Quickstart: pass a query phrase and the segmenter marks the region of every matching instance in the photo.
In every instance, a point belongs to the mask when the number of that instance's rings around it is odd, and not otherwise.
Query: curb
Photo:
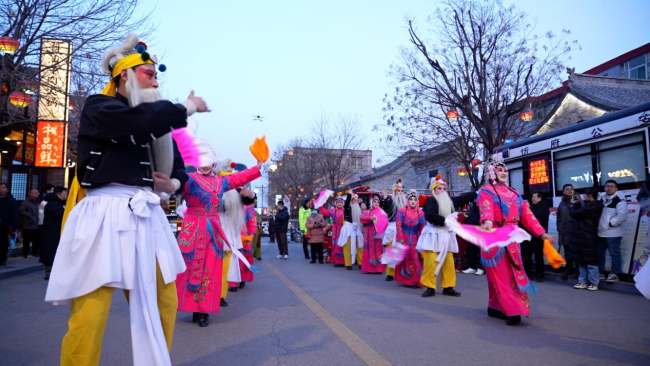
[[[44,266],[43,265],[39,263],[40,264],[21,268],[7,270],[3,272],[0,272],[0,280],[18,276],[31,273],[42,271],[44,270]]]
[[[601,290],[610,291],[614,292],[630,294],[634,295],[643,296],[637,289],[634,283],[621,281],[609,283],[604,280],[599,281],[598,289]],[[561,274],[549,271],[545,272],[544,280],[562,283],[569,285],[574,285],[578,283],[577,278],[570,276],[568,278],[564,278]]]

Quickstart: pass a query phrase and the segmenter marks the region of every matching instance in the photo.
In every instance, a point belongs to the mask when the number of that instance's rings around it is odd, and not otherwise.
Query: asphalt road
[[[420,290],[401,287],[379,275],[366,275],[325,264],[310,264],[303,258],[300,246],[291,244],[289,260],[277,260],[275,245],[263,245],[263,261],[255,263],[261,269],[255,281],[242,290],[228,295],[229,306],[212,317],[210,327],[200,328],[191,322],[191,313],[179,313],[171,356],[174,365],[360,365],[367,364],[342,339],[355,346],[369,346],[382,361],[395,365],[429,365],[438,364],[461,365],[650,365],[650,301],[639,296],[604,291],[590,292],[554,282],[545,282],[538,285],[539,293],[533,296],[531,316],[516,327],[507,327],[503,321],[486,317],[487,291],[485,277],[459,274],[457,289],[463,295],[459,298],[444,297],[422,298]],[[0,280],[0,365],[58,365],[61,340],[65,332],[69,307],[53,306],[43,302],[46,285],[41,272]],[[132,359],[127,302],[120,292],[116,290],[104,340],[101,365],[131,365]],[[333,321],[344,329],[343,337],[329,328]]]

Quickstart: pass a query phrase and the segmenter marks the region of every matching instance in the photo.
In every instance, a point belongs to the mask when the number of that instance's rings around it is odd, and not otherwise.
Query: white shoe
[[[278,259],[282,259],[284,257],[282,255],[278,255],[274,258]]]
[[[574,284],[574,289],[587,289],[587,285],[583,283],[579,283],[575,285]]]
[[[619,280],[618,276],[616,274],[612,273],[610,273],[606,280],[606,282],[618,282]]]
[[[287,260],[289,258],[288,255],[284,255],[284,259]]]
[[[469,268],[463,271],[462,272],[462,273],[467,274],[472,274],[476,273],[476,270],[472,268]]]
[[[484,270],[479,268],[478,270],[477,268],[475,275],[484,275],[485,271]]]
[[[588,284],[587,290],[592,291],[596,291],[598,290],[598,286],[594,285],[595,284],[590,284],[589,286]]]

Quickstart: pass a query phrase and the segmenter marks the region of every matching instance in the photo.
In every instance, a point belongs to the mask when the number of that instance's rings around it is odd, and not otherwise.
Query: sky
[[[397,62],[400,48],[410,46],[405,17],[414,17],[421,30],[426,30],[425,21],[437,8],[437,0],[358,0],[300,1],[296,0],[200,1],[143,0],[143,10],[154,9],[150,19],[157,29],[149,48],[167,67],[160,90],[171,100],[184,100],[191,90],[205,99],[212,112],[194,115],[199,124],[199,135],[209,140],[221,158],[231,158],[252,167],[254,160],[247,149],[256,137],[265,135],[270,149],[295,137],[308,135],[308,123],[323,115],[357,115],[365,138],[364,148],[373,150],[373,164],[378,167],[390,161],[379,144],[380,133],[371,131],[374,125],[383,124],[382,98],[396,86],[388,73],[391,64]],[[626,52],[650,42],[650,22],[646,21],[650,10],[650,0],[554,0],[536,1],[508,1],[531,16],[535,22],[535,31],[542,34],[550,30],[556,33],[568,28],[583,49],[572,52],[569,66],[581,72]],[[257,115],[264,117],[261,122],[253,119]]]

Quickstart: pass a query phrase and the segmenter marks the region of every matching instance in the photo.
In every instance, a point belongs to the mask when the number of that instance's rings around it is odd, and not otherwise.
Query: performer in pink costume
[[[397,283],[408,287],[417,288],[421,287],[420,278],[423,268],[422,261],[416,248],[419,236],[426,224],[424,213],[418,206],[418,194],[416,190],[411,190],[406,194],[407,202],[407,206],[398,210],[396,218],[396,228],[397,234],[396,239],[399,243],[409,248],[403,261],[395,267],[395,279]]]
[[[243,249],[240,250],[251,266],[253,263],[253,242],[252,240],[257,230],[255,210],[255,204],[245,206],[244,212],[245,210],[245,219],[246,225],[245,230],[242,230],[242,237]],[[238,285],[239,288],[244,288],[246,282],[252,282],[254,279],[254,274],[244,263],[240,261],[241,281],[239,284],[234,283],[230,286]]]
[[[204,327],[208,325],[208,313],[219,313],[222,288],[222,274],[225,236],[219,220],[218,211],[222,195],[227,191],[234,189],[261,177],[260,168],[263,163],[258,161],[257,166],[232,175],[222,176],[215,176],[213,171],[217,156],[213,156],[208,165],[199,168],[197,172],[191,173],[183,193],[188,208],[185,212],[182,228],[178,239],[178,243],[187,267],[186,271],[177,276],[178,311],[194,312],[193,321]]]
[[[371,208],[361,214],[360,221],[365,226],[364,241],[364,246],[361,269],[362,273],[373,273],[378,274],[383,273],[385,269],[385,265],[381,263],[381,259],[383,252],[382,238],[376,238],[377,230],[374,223],[379,220],[379,216],[383,216],[387,224],[387,214],[379,207],[380,199],[378,195],[374,195],[371,204]]]
[[[506,320],[506,325],[516,325],[520,323],[522,316],[528,316],[530,311],[530,302],[526,290],[534,288],[524,271],[519,242],[514,242],[504,247],[494,247],[487,251],[481,251],[482,261],[485,268],[489,291],[488,315]],[[508,177],[508,169],[502,162],[493,160],[487,167],[489,174],[488,183],[479,191],[478,202],[481,226],[486,230],[490,230],[494,227],[499,227],[522,224],[531,234],[542,239],[554,242],[555,238],[547,234],[531,211],[527,203],[518,192],[507,185]]]
[[[344,221],[344,203],[345,199],[340,195],[335,198],[335,207],[328,210],[330,211],[321,210],[321,213],[332,218],[333,222],[332,231],[332,245],[331,262],[337,267],[343,267],[345,263],[343,248],[338,245],[337,244]]]

